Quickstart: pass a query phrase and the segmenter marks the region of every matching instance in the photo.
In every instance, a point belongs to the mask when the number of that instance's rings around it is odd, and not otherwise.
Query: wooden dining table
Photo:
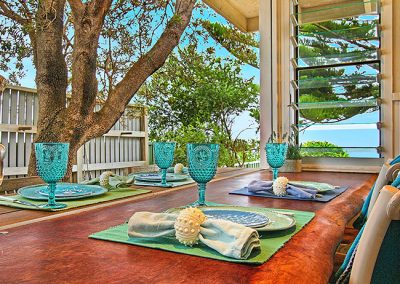
[[[330,172],[305,172],[297,174],[283,174],[293,180],[309,180],[343,186],[349,186],[348,190],[328,203],[230,195],[229,192],[247,185],[254,180],[271,179],[271,172],[264,170],[238,170],[221,176],[208,185],[206,199],[211,202],[252,207],[263,207],[309,211],[316,213],[314,219],[292,238],[271,258],[265,263],[259,266],[227,262],[113,242],[91,239],[87,238],[91,234],[123,223],[137,211],[161,212],[170,208],[185,205],[194,201],[197,197],[197,189],[195,184],[178,188],[161,190],[154,188],[153,194],[134,199],[130,198],[106,204],[58,213],[42,212],[23,210],[6,212],[5,206],[0,208],[0,283],[225,283],[327,283],[332,273],[335,249],[341,240],[347,223],[355,216],[360,209],[364,199],[376,178],[375,174],[336,173]]]

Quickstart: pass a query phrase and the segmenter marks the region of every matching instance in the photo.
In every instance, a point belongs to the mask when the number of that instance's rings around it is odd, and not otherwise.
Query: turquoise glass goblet
[[[282,167],[286,159],[286,155],[288,146],[287,143],[267,143],[265,147],[267,159],[268,164],[271,166],[273,174],[273,180],[275,180],[278,176],[278,172],[280,167]]]
[[[166,180],[167,170],[170,166],[172,166],[174,159],[174,154],[175,150],[176,142],[154,142],[153,145],[155,158],[155,162],[157,165],[162,171],[162,177],[161,184],[162,186],[166,186],[168,185]]]
[[[37,172],[40,177],[48,184],[48,204],[39,205],[43,208],[58,209],[67,207],[67,205],[62,203],[56,203],[55,198],[56,182],[64,177],[67,169],[68,158],[69,148],[69,143],[35,143],[36,163]]]
[[[209,205],[205,200],[206,184],[215,176],[217,169],[219,154],[219,144],[187,144],[187,148],[188,170],[191,177],[198,183],[199,200],[189,205],[193,207],[201,206],[205,206]]]

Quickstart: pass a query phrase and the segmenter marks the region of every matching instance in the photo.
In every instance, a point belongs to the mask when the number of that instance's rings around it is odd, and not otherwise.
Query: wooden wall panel
[[[393,13],[392,18],[392,57],[392,86],[393,98],[392,102],[393,116],[393,146],[394,156],[400,155],[400,0],[392,0],[392,9]]]
[[[394,101],[393,104],[393,115],[394,123],[395,127],[393,129],[394,133],[393,134],[394,140],[394,144],[393,146],[394,150],[394,154],[395,156],[400,155],[400,138],[399,140],[400,134],[400,127],[399,129],[400,123],[399,125],[400,119],[400,100],[398,101]]]
[[[400,93],[400,0],[393,0],[393,9],[392,7],[393,15],[392,19],[393,23],[393,32],[392,37],[393,43],[392,41],[393,47],[393,93]]]

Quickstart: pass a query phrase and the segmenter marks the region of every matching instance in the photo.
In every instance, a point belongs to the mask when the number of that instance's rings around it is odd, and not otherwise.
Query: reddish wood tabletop
[[[7,229],[7,234],[0,234],[0,283],[46,283],[50,282],[63,283],[309,283],[327,283],[332,271],[334,251],[343,234],[346,223],[360,210],[363,200],[377,176],[369,174],[324,173],[306,172],[299,174],[285,174],[289,179],[304,180],[312,180],[350,187],[347,191],[329,203],[323,203],[308,201],[299,201],[231,195],[227,192],[247,185],[251,181],[257,179],[270,179],[271,175],[266,171],[259,171],[213,182],[207,187],[207,201],[245,206],[268,207],[310,211],[316,212],[316,217],[267,262],[259,266],[232,263],[100,240],[88,239],[90,234],[122,223],[135,212],[140,211],[160,212],[169,208],[185,205],[196,199],[197,192],[196,187],[192,186],[158,195],[148,199],[129,201],[102,208],[98,208],[18,227]],[[0,214],[0,218],[7,214]]]
[[[148,187],[138,186],[131,186],[135,188],[149,189],[152,192],[131,197],[124,198],[123,200],[118,199],[113,201],[104,202],[99,204],[88,205],[83,207],[65,210],[56,212],[36,211],[22,209],[4,206],[0,205],[0,230],[11,226],[12,227],[18,226],[22,224],[30,223],[57,217],[60,216],[78,213],[96,208],[100,208],[110,206],[124,202],[145,199],[152,198],[156,195],[168,193],[175,190],[179,190],[190,187],[193,187],[193,184],[190,184],[175,188]],[[259,169],[245,168],[219,168],[215,177],[211,182],[213,182],[257,171]],[[31,185],[35,183],[28,183],[20,186]],[[40,179],[35,182],[44,183]],[[13,180],[7,180],[8,184]]]

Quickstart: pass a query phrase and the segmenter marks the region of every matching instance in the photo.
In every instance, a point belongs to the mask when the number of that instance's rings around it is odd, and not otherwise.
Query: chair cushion
[[[400,281],[400,221],[392,221],[391,222],[385,236],[380,248],[375,265],[371,281],[373,284],[399,283]]]
[[[399,156],[391,162],[390,162],[389,166],[385,163],[382,167],[380,172],[375,183],[371,189],[366,199],[363,204],[359,217],[354,221],[353,226],[354,228],[359,229],[363,226],[379,195],[380,190],[386,185],[388,185],[390,181],[386,175],[390,167],[394,166],[396,164],[395,160],[400,160],[400,156]],[[396,187],[400,185],[400,176],[391,184]]]
[[[335,278],[334,276],[335,283],[340,284],[348,283],[350,275],[352,268],[353,262],[356,252],[360,238],[364,229],[364,226],[363,226],[355,239],[347,253],[344,261],[338,270],[335,274]]]
[[[393,159],[390,163],[390,165],[393,165],[397,163],[400,163],[400,155],[399,155]]]
[[[398,175],[396,179],[393,181],[391,185],[395,187],[399,187],[400,185],[400,175]]]
[[[375,186],[375,184],[374,184],[371,189],[363,204],[360,214],[356,220],[354,221],[353,226],[356,229],[360,229],[365,223],[367,219],[368,210],[371,198],[372,197]]]

